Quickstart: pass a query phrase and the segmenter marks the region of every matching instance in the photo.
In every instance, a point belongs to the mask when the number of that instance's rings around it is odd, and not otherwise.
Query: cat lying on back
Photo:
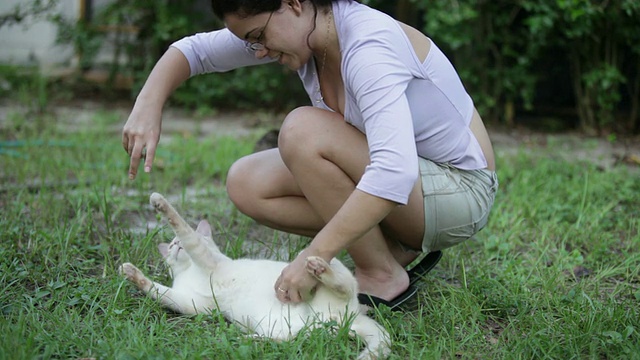
[[[351,272],[337,259],[333,259],[329,265],[320,257],[310,257],[306,259],[306,270],[320,282],[313,298],[306,303],[284,304],[276,298],[273,285],[287,263],[269,260],[239,259],[233,260],[221,253],[211,237],[211,228],[205,220],[201,221],[195,231],[188,225],[162,195],[153,192],[150,199],[151,204],[166,217],[176,236],[170,244],[162,243],[158,247],[165,261],[170,267],[173,279],[172,288],[149,280],[138,268],[128,262],[121,265],[120,272],[139,289],[172,310],[184,314],[208,313],[217,309],[229,320],[239,324],[249,331],[259,336],[280,340],[290,339],[305,327],[319,323],[334,320],[339,324],[349,323],[351,330],[365,342],[367,348],[359,355],[358,359],[380,359],[388,357],[390,338],[385,329],[367,315],[357,301],[357,283]]]

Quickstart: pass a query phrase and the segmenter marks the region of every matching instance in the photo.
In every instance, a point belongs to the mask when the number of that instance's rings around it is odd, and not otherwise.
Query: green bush
[[[220,107],[230,107],[243,109],[270,108],[274,110],[288,109],[309,102],[308,98],[301,85],[296,73],[275,63],[253,67],[240,68],[230,72],[193,77],[177,90],[171,100],[173,103],[193,108],[199,108],[203,106]]]
[[[532,107],[537,77],[530,69],[541,50],[541,39],[533,35],[525,25],[526,15],[521,3],[507,0],[486,1],[482,0],[470,0],[455,2],[443,0],[416,1],[418,7],[424,11],[425,32],[450,56],[468,89],[472,94],[480,111],[489,119],[499,119],[509,124],[513,123],[514,103],[519,102],[528,110]]]
[[[582,129],[593,133],[640,131],[640,3],[636,0],[613,0],[604,2],[593,0],[401,0],[393,3],[376,0],[362,1],[389,13],[422,30],[436,42],[453,62],[480,111],[486,119],[514,126],[517,111],[528,110],[534,111],[555,94],[563,81],[567,83],[565,92],[573,92],[566,97],[573,104]],[[59,18],[54,19],[60,26],[60,41],[74,44],[83,69],[102,65],[95,63],[95,55],[103,42],[112,42],[114,50],[111,64],[101,64],[108,67],[112,82],[119,73],[134,79],[132,96],[138,92],[153,65],[172,42],[187,35],[223,26],[211,13],[208,1],[186,2],[175,0],[116,0],[97,10],[92,18],[69,23]],[[287,108],[308,101],[294,73],[274,65],[240,69],[229,73],[193,78],[178,90],[172,100],[175,104],[196,108],[207,106]]]
[[[447,0],[413,0],[417,7],[424,11],[424,31],[447,50],[483,114],[492,119],[500,119],[510,125],[513,121],[513,103],[518,103],[528,110],[535,105],[535,95],[548,90],[539,88],[539,81],[549,76],[549,69],[536,67],[540,63],[568,63],[577,113],[583,130],[601,132],[606,128],[640,131],[639,113],[640,100],[640,2],[633,0],[616,0],[604,2],[592,0],[523,0],[519,1],[499,0],[463,0],[454,2]],[[621,113],[620,108],[623,98],[629,99],[628,111]],[[620,124],[614,124],[621,118]]]
[[[107,89],[113,86],[117,75],[124,75],[133,79],[132,97],[138,93],[152,68],[173,41],[198,32],[220,28],[223,24],[213,16],[207,2],[187,2],[176,0],[153,1],[149,0],[116,0],[96,10],[90,22],[85,19],[75,22],[70,22],[58,17],[53,18],[59,29],[58,42],[73,44],[80,59],[81,68],[106,67],[109,71],[109,80],[106,85]],[[295,73],[274,65],[239,69],[233,72],[192,78],[183,86],[179,88],[171,99],[174,104],[195,109],[209,106],[214,107],[263,107],[284,108],[303,101],[304,92],[299,84]],[[104,64],[95,64],[95,58],[104,42],[110,42],[114,50],[111,62]]]

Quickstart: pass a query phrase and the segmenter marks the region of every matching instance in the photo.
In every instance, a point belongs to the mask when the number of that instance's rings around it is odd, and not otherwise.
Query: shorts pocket
[[[423,194],[426,195],[445,195],[460,192],[460,185],[459,176],[452,173],[450,166],[446,164],[437,164],[429,162],[423,159],[420,159],[420,173],[422,182]]]

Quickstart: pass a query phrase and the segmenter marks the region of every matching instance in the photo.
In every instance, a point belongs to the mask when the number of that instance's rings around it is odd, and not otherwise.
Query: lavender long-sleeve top
[[[487,163],[481,148],[469,127],[474,111],[473,103],[451,63],[433,42],[426,59],[422,62],[418,59],[406,34],[394,19],[381,12],[354,1],[338,1],[333,4],[333,12],[342,56],[341,67],[345,89],[345,120],[367,135],[371,161],[357,186],[361,191],[405,205],[419,175],[418,156],[438,163],[448,163],[457,168],[469,170],[485,168]],[[180,50],[188,60],[192,76],[204,73],[228,71],[240,67],[271,62],[270,58],[256,59],[253,52],[246,49],[245,42],[226,29],[194,35],[175,42],[172,46]],[[317,79],[313,57],[297,71],[314,106],[330,110],[323,102],[317,102]]]

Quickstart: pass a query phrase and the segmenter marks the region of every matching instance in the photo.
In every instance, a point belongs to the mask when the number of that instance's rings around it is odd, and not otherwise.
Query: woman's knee
[[[319,126],[323,117],[326,118],[328,111],[308,106],[297,108],[290,112],[285,118],[281,127],[278,140],[278,147],[282,156],[285,160],[293,156],[299,156],[312,153],[317,152],[317,148],[320,144],[319,132]]]
[[[240,158],[230,168],[227,176],[226,185],[229,198],[240,211],[258,221],[262,221],[270,216],[272,210],[269,204],[271,199],[299,194],[295,181],[284,164],[277,149],[269,149]]]
[[[229,198],[240,211],[250,216],[251,209],[255,207],[251,205],[256,201],[257,195],[255,191],[253,170],[255,170],[254,161],[250,156],[246,156],[233,163],[228,172],[226,183],[226,187]]]

